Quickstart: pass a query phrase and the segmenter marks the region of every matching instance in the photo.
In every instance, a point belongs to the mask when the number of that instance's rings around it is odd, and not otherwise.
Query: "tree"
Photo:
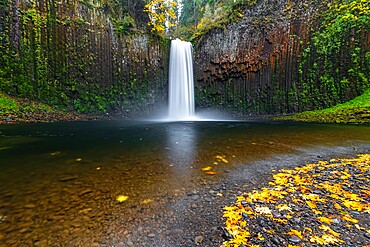
[[[149,2],[149,3],[145,5],[145,9],[144,11],[148,13],[150,20],[148,24],[152,26],[152,31],[155,31],[162,35],[165,35],[167,30],[172,27],[176,26],[176,22],[177,18],[175,9],[177,5],[178,4],[174,1],[168,0],[154,0]]]

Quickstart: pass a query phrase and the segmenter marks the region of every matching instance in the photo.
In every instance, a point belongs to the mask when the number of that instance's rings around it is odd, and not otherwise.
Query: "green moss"
[[[9,97],[5,95],[0,93],[0,114],[8,114],[12,112],[18,112],[19,110],[17,103],[14,100]]]
[[[221,5],[210,13],[205,13],[203,18],[200,19],[200,23],[197,25],[196,30],[193,34],[189,39],[191,42],[196,43],[206,34],[210,31],[217,28],[225,29],[227,25],[231,23],[236,23],[244,17],[243,9],[253,6],[257,4],[257,0],[249,0],[245,1],[241,0],[236,1],[225,3],[225,5]]]
[[[369,75],[370,69],[370,53],[364,44],[366,43],[366,35],[370,27],[370,5],[369,1],[357,0],[333,0],[331,4],[326,5],[322,4],[320,6],[327,9],[322,14],[318,16],[316,22],[321,23],[318,27],[312,34],[311,40],[307,43],[300,60],[299,68],[300,78],[302,89],[300,93],[300,105],[302,110],[319,109],[326,108],[346,101],[350,98],[361,94],[366,88],[370,87]]]
[[[296,121],[313,122],[336,123],[370,123],[370,87],[363,94],[348,102],[331,107],[326,109],[313,111],[308,111],[288,116],[278,117],[274,120],[289,120]]]
[[[49,113],[61,113],[61,111],[54,109],[48,105],[41,103],[22,98],[15,98],[7,95],[0,92],[0,116],[2,116],[12,114],[38,113],[40,112]]]

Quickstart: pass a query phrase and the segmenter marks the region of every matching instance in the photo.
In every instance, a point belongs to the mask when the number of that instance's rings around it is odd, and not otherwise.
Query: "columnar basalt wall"
[[[245,114],[273,114],[290,113],[304,110],[330,106],[336,103],[340,103],[356,96],[356,92],[348,93],[336,101],[323,100],[311,103],[307,95],[305,102],[301,100],[303,88],[302,78],[308,75],[307,71],[301,67],[299,61],[302,55],[303,49],[307,48],[310,43],[311,35],[320,25],[319,13],[327,8],[327,4],[315,1],[302,1],[298,3],[288,0],[260,0],[255,6],[245,7],[244,16],[238,23],[231,23],[223,29],[214,29],[197,41],[195,48],[195,68],[196,102],[198,107],[213,107]],[[318,88],[320,84],[320,74],[318,80],[310,84],[309,88]],[[306,66],[311,66],[315,59],[308,59]],[[362,39],[363,46],[370,48],[366,44],[367,38]],[[322,89],[317,95],[323,94],[326,89]],[[310,57],[315,58],[315,54],[311,52]],[[344,56],[337,59],[344,61]],[[366,48],[364,49],[363,56],[365,56]],[[357,90],[357,95],[362,91]],[[368,31],[365,36],[369,37]]]
[[[0,2],[0,18],[1,62],[0,77],[1,81],[0,90],[9,94],[38,100],[55,105],[76,110],[80,112],[136,112],[141,113],[146,111],[150,112],[160,104],[166,103],[167,97],[167,89],[169,42],[158,36],[151,34],[146,24],[147,16],[142,12],[144,1],[137,1],[130,5],[118,2],[119,6],[109,6],[115,1],[83,1],[71,0],[58,2],[53,0],[37,1],[10,0]]]

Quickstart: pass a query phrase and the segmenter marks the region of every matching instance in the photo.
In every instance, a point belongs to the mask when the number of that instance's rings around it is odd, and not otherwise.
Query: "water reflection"
[[[189,175],[192,167],[196,159],[197,151],[197,131],[195,128],[194,123],[174,123],[167,126],[166,132],[166,153],[167,159],[170,163],[174,172],[179,175]]]

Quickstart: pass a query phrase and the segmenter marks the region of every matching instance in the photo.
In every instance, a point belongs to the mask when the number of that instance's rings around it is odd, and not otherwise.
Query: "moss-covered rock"
[[[370,124],[370,87],[365,93],[346,103],[337,105],[333,107],[322,110],[308,111],[288,116],[275,117],[275,120],[282,120],[299,121],[310,122],[333,123],[341,123],[364,124],[362,123]]]

